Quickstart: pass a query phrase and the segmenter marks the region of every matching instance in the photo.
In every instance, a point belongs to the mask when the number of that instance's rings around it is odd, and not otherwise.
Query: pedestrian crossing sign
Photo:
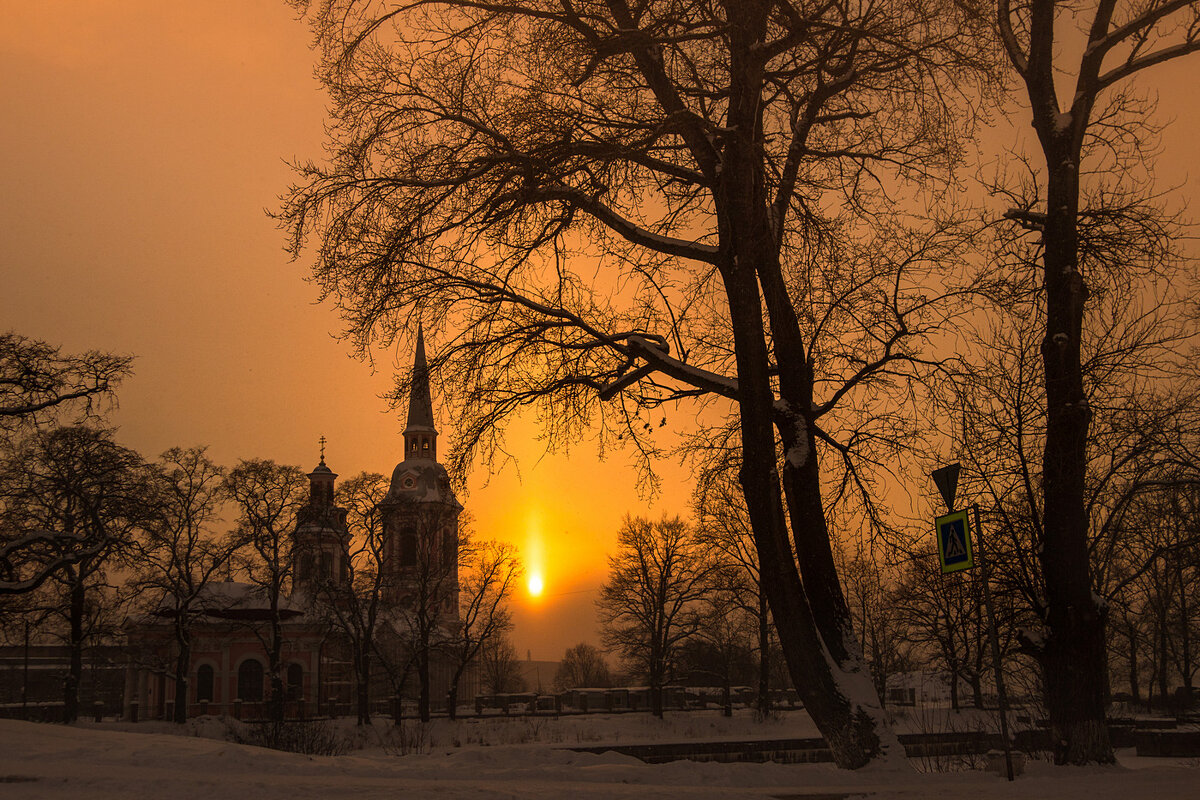
[[[936,518],[935,527],[942,573],[945,574],[975,567],[975,556],[971,538],[971,532],[968,512],[964,509]]]

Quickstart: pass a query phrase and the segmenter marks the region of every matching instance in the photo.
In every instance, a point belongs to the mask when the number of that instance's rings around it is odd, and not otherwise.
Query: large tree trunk
[[[721,267],[735,343],[742,450],[741,482],[755,539],[763,585],[793,681],[809,713],[829,743],[835,762],[843,768],[857,768],[888,751],[880,734],[884,725],[877,697],[865,671],[833,563],[821,498],[813,431],[805,417],[811,407],[792,400],[811,396],[812,374],[805,358],[794,309],[782,280],[778,251],[770,223],[770,206],[760,154],[763,69],[761,45],[766,35],[767,4],[739,4],[729,27],[731,60],[728,135],[723,148],[723,168],[716,192],[717,223],[723,259]],[[789,539],[777,464],[775,399],[768,363],[762,300],[766,300],[783,398],[793,416],[784,426],[785,482],[796,550]]]
[[[419,688],[418,708],[420,720],[427,723],[431,720],[430,659],[428,646],[421,646],[418,653],[417,663]]]
[[[664,682],[666,667],[662,643],[664,636],[661,630],[655,630],[650,634],[653,638],[650,655],[648,672],[649,694],[648,698],[651,712],[655,717],[662,719],[664,714],[663,697],[662,689]],[[662,608],[665,601],[658,597],[658,608]]]
[[[972,669],[968,682],[972,693],[972,703],[974,708],[982,710],[985,706],[982,684],[982,673]]]
[[[1158,630],[1158,652],[1156,658],[1157,669],[1156,674],[1161,702],[1165,709],[1169,703],[1168,675],[1169,653],[1169,642],[1165,613]]]
[[[1087,289],[1078,262],[1079,162],[1097,85],[1081,86],[1065,114],[1060,109],[1055,84],[1055,2],[1040,0],[1032,4],[1028,21],[1029,51],[1025,74],[1034,127],[1044,155],[1047,172],[1046,206],[1042,237],[1047,330],[1041,345],[1047,416],[1042,468],[1044,507],[1040,561],[1046,596],[1044,619],[1048,631],[1041,643],[1025,642],[1041,662],[1052,741],[1056,742],[1055,761],[1060,764],[1111,763],[1114,759],[1105,721],[1107,673],[1103,618],[1092,591],[1085,498],[1088,436],[1091,412],[1083,387],[1081,345]],[[1098,64],[1085,54],[1082,68],[1094,72]]]
[[[268,655],[269,669],[269,691],[267,707],[268,719],[273,722],[282,722],[284,718],[284,686],[282,676],[282,650],[283,636],[277,612],[271,623],[271,641]]]
[[[369,643],[365,643],[355,647],[354,669],[356,682],[355,690],[356,694],[357,722],[358,726],[369,725],[371,721],[370,716],[369,690],[370,674],[370,664]]]
[[[664,715],[663,690],[663,672],[661,664],[657,664],[650,670],[649,691],[649,697],[651,712],[657,718],[662,719]]]
[[[175,668],[175,700],[173,714],[173,722],[180,724],[185,723],[187,719],[189,683],[190,653],[190,638],[186,630],[180,627],[177,621],[175,630],[177,649],[177,654]]]
[[[760,590],[759,594],[758,621],[758,637],[759,653],[758,676],[757,709],[761,715],[765,715],[771,711],[771,704],[769,680],[770,674],[770,639],[769,620],[766,597]]]
[[[1131,624],[1128,630],[1128,651],[1129,655],[1128,670],[1129,689],[1132,703],[1140,703],[1140,680],[1138,664],[1138,644],[1136,636],[1136,631]]]
[[[79,715],[79,691],[82,675],[83,620],[85,608],[85,591],[81,577],[71,583],[69,599],[69,668],[64,680],[64,703],[63,722],[69,724],[76,722]]]
[[[882,744],[873,714],[862,713],[862,695],[872,692],[868,678],[859,680],[847,688],[845,679],[862,678],[839,670],[836,675],[796,566],[783,513],[781,490],[776,469],[776,443],[772,420],[773,401],[762,328],[757,283],[745,267],[726,278],[737,355],[742,439],[742,464],[740,478],[751,521],[765,593],[795,687],[812,719],[829,743],[836,764],[844,768],[857,769],[882,753]]]
[[[1046,334],[1041,346],[1046,385],[1047,423],[1043,465],[1045,519],[1041,558],[1046,597],[1046,621],[1049,631],[1039,655],[1046,688],[1046,703],[1057,764],[1111,763],[1114,759],[1105,720],[1106,657],[1103,619],[1092,592],[1088,542],[1088,518],[1085,506],[1086,451],[1091,412],[1083,387],[1080,344],[1087,290],[1078,268],[1078,149],[1069,132],[1052,135],[1040,131],[1049,167],[1044,264],[1047,311]]]
[[[458,685],[461,674],[461,670],[456,670],[455,674],[453,675],[448,688],[447,696],[448,718],[453,721],[457,719],[458,689]]]
[[[1176,557],[1176,569],[1178,581],[1179,601],[1179,629],[1180,633],[1179,662],[1179,671],[1186,693],[1186,705],[1191,706],[1191,694],[1194,670],[1190,643],[1191,639],[1190,610],[1188,602],[1188,587],[1184,578],[1183,561],[1181,555]]]

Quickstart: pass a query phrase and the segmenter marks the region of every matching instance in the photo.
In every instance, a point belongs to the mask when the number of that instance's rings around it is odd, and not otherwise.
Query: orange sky
[[[0,262],[5,290],[0,296],[0,326],[76,350],[94,348],[137,354],[136,375],[120,391],[120,439],[149,457],[173,445],[210,444],[212,456],[227,465],[242,457],[266,457],[311,469],[317,458],[317,437],[328,436],[328,463],[345,477],[364,469],[389,473],[399,456],[402,423],[377,396],[391,386],[386,357],[374,375],[331,336],[339,321],[304,280],[308,265],[288,262],[282,234],[265,215],[292,177],[284,159],[320,156],[324,99],[313,78],[308,32],[282,0],[82,0],[73,4],[0,0]],[[530,425],[508,435],[522,470],[469,478],[466,498],[479,535],[512,540],[545,582],[544,598],[519,601],[514,642],[520,653],[551,660],[577,641],[596,639],[592,603],[620,518],[626,513],[684,512],[690,489],[680,469],[667,467],[663,495],[650,507],[638,495],[621,453],[600,464],[589,442],[575,446],[571,458],[545,457]],[[1163,117],[1174,120],[1163,141],[1174,167],[1160,170],[1164,183],[1183,185],[1200,171],[1200,123],[1193,60],[1157,71],[1163,89]],[[407,369],[409,352],[394,354]],[[443,437],[454,431],[443,417]]]
[[[312,73],[308,30],[281,0],[199,0],[182,4],[157,0],[88,0],[70,5],[0,0],[0,153],[0,264],[7,290],[0,295],[1,326],[75,350],[95,348],[136,354],[135,375],[120,390],[119,439],[150,457],[173,445],[207,444],[218,462],[261,456],[310,468],[316,465],[318,436],[328,436],[328,464],[345,477],[365,469],[389,474],[401,455],[401,420],[377,396],[390,387],[391,364],[383,359],[375,376],[330,335],[339,325],[333,310],[317,305],[305,264],[288,262],[282,234],[265,214],[292,177],[284,159],[320,156],[325,102]],[[620,452],[599,464],[589,442],[572,449],[572,458],[545,457],[532,426],[508,435],[521,466],[491,477],[471,475],[466,498],[478,535],[511,540],[545,582],[541,600],[519,599],[513,641],[520,654],[551,660],[580,640],[596,641],[592,591],[605,579],[605,558],[624,513],[684,512],[690,490],[676,469],[652,507],[639,497]],[[453,424],[442,416],[443,440]],[[411,353],[396,354],[406,370]]]

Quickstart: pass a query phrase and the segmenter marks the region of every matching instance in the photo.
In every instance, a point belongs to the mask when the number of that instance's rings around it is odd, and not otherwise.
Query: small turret
[[[346,546],[349,540],[349,533],[346,523],[346,510],[335,505],[335,481],[337,476],[325,463],[325,436],[320,437],[321,452],[319,465],[308,475],[310,482],[310,500],[300,511],[294,537],[297,558],[293,584],[293,595],[314,598],[322,587],[344,583],[348,578],[348,565],[345,559]]]
[[[309,506],[315,509],[322,509],[332,507],[334,503],[334,487],[337,474],[333,473],[325,463],[324,454],[326,439],[322,435],[319,440],[321,449],[320,461],[317,467],[308,475],[310,482],[310,497]]]

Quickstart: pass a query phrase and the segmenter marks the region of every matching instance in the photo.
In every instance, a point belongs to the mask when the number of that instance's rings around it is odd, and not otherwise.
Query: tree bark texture
[[[770,631],[769,624],[770,620],[765,593],[759,590],[758,626],[758,647],[759,653],[757,710],[764,715],[770,712],[772,706],[770,695]]]
[[[77,721],[79,714],[79,691],[82,675],[83,621],[85,610],[85,590],[81,576],[70,585],[69,612],[69,665],[68,672],[64,680],[64,711],[63,720],[67,725]]]
[[[1086,453],[1091,412],[1083,384],[1081,345],[1087,289],[1078,263],[1079,163],[1083,139],[1095,94],[1078,93],[1069,111],[1061,114],[1055,88],[1054,39],[1055,3],[1040,0],[1032,5],[1028,64],[1026,79],[1035,129],[1045,158],[1047,176],[1043,247],[1046,330],[1041,346],[1047,415],[1043,462],[1044,529],[1040,560],[1045,593],[1045,622],[1048,633],[1037,653],[1043,674],[1047,709],[1057,764],[1110,763],[1114,760],[1105,722],[1106,653],[1104,647],[1104,621],[1093,595],[1088,543],[1088,517],[1085,505]]]
[[[369,696],[370,680],[370,640],[354,643],[354,671],[356,683],[355,689],[356,695],[357,725],[369,725],[371,721]]]
[[[429,722],[431,718],[430,662],[429,650],[427,646],[421,646],[417,658],[419,690],[418,707],[420,721]]]
[[[187,719],[189,684],[189,672],[191,656],[190,639],[187,631],[179,625],[180,613],[176,618],[175,632],[177,651],[175,670],[175,701],[173,713],[173,722],[180,724],[185,723]]]
[[[873,695],[870,685],[849,686],[861,675],[861,657],[833,560],[821,499],[814,437],[807,421],[780,426],[785,456],[784,481],[795,549],[789,537],[777,461],[775,406],[763,320],[765,303],[779,375],[780,398],[791,409],[810,409],[812,382],[794,309],[783,282],[778,250],[769,221],[769,202],[757,144],[762,124],[760,96],[763,64],[757,60],[755,44],[765,37],[766,5],[755,4],[730,15],[731,60],[730,135],[723,150],[723,168],[715,197],[723,261],[722,271],[735,344],[742,443],[741,481],[752,524],[765,591],[795,686],[831,748],[836,763],[843,768],[858,768],[883,753],[880,709],[861,706],[864,691]]]
[[[1044,282],[1047,309],[1046,333],[1041,346],[1046,393],[1047,421],[1043,460],[1044,524],[1041,564],[1046,595],[1046,622],[1049,632],[1039,656],[1045,682],[1047,708],[1057,763],[1076,764],[1114,761],[1105,721],[1106,652],[1104,646],[1104,621],[1092,591],[1088,543],[1088,518],[1085,504],[1086,450],[1091,411],[1083,386],[1080,346],[1087,289],[1078,266],[1078,148],[1070,131],[1052,132],[1038,128],[1050,167],[1047,190],[1047,209],[1044,236]]]

